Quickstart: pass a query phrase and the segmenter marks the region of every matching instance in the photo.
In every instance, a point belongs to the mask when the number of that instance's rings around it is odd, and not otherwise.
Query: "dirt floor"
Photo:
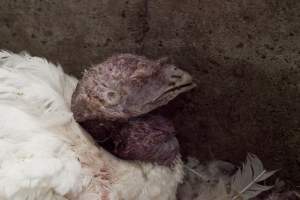
[[[183,95],[168,106],[165,111],[176,123],[183,154],[195,156],[200,160],[219,159],[232,162],[236,164],[244,160],[247,152],[255,153],[264,163],[268,169],[281,169],[279,176],[295,185],[300,185],[300,0],[294,0],[171,0],[123,0],[119,1],[97,0],[84,1],[80,0],[30,0],[0,0],[0,48],[15,51],[25,50],[35,55],[43,56],[56,62],[60,62],[68,72],[79,77],[83,69],[115,53],[126,52],[142,54],[154,58],[169,56],[172,62],[192,73],[198,87],[190,93]]]

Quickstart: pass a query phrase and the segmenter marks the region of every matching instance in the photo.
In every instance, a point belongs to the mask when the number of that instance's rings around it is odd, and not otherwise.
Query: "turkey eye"
[[[105,98],[106,102],[110,105],[115,105],[119,103],[120,99],[120,98],[119,94],[114,91],[107,91],[105,94]]]
[[[115,95],[117,95],[113,92],[108,92],[107,95],[109,98],[115,98]]]

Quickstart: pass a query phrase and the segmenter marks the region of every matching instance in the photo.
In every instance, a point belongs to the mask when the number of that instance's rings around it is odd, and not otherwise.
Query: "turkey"
[[[78,80],[64,73],[61,67],[53,64],[42,58],[30,56],[26,53],[16,54],[1,50],[0,58],[0,200],[7,200],[131,200],[135,199],[150,200],[176,200],[176,190],[183,177],[182,163],[180,157],[172,123],[160,116],[145,114],[167,103],[181,93],[195,87],[189,74],[171,65],[165,63],[165,58],[155,61],[149,60],[144,57],[128,54],[115,55],[101,64],[96,65],[85,71],[82,79]],[[78,124],[92,121],[96,127],[104,127],[109,131],[113,145],[110,152],[97,145],[89,134]],[[101,136],[101,129],[95,128],[98,132]]]

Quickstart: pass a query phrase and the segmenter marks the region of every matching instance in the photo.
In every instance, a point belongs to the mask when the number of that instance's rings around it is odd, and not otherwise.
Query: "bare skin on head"
[[[120,54],[112,57],[102,63],[91,68],[85,72],[74,93],[72,99],[72,109],[75,118],[79,123],[87,120],[96,119],[105,121],[109,120],[113,121],[123,119],[127,119],[147,113],[167,103],[181,93],[189,90],[195,86],[189,74],[172,65],[165,63],[165,59],[154,61],[148,59],[144,57],[128,54]]]
[[[174,158],[178,151],[178,143],[173,134],[170,134],[172,127],[165,119],[158,117],[143,118],[132,120],[126,125],[128,119],[138,117],[166,104],[178,95],[191,89],[195,86],[190,75],[186,72],[170,64],[167,64],[164,58],[156,61],[150,60],[142,56],[138,56],[130,54],[119,54],[108,59],[104,62],[91,68],[85,72],[72,97],[72,104],[71,108],[74,114],[75,119],[86,129],[90,132],[96,141],[105,139],[107,135],[113,134],[111,141],[114,145],[113,149],[108,149],[113,153],[118,156],[125,159],[146,161],[151,162],[156,162],[160,164],[168,164],[169,158]],[[134,138],[134,131],[138,131],[136,135],[142,135],[149,140],[138,141]],[[158,154],[156,149],[165,148],[165,155],[170,156],[167,158]],[[169,127],[168,131],[157,131],[163,129]],[[164,138],[172,138],[166,142]],[[134,147],[140,150],[135,152]],[[102,127],[106,127],[106,133]],[[154,127],[149,127],[150,123]],[[144,135],[141,130],[145,131]],[[119,126],[116,122],[120,122]],[[155,144],[151,143],[155,140]]]

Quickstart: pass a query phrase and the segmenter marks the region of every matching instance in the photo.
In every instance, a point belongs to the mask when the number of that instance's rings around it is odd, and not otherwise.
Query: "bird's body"
[[[0,55],[0,189],[0,200],[119,200],[123,199],[130,200],[138,199],[147,200],[175,200],[177,185],[182,180],[182,165],[179,156],[171,167],[136,161],[126,161],[118,158],[96,145],[89,135],[82,129],[74,119],[71,109],[71,99],[78,81],[74,78],[65,74],[61,68],[52,64],[41,58],[33,57],[23,53],[19,55],[2,51]]]

